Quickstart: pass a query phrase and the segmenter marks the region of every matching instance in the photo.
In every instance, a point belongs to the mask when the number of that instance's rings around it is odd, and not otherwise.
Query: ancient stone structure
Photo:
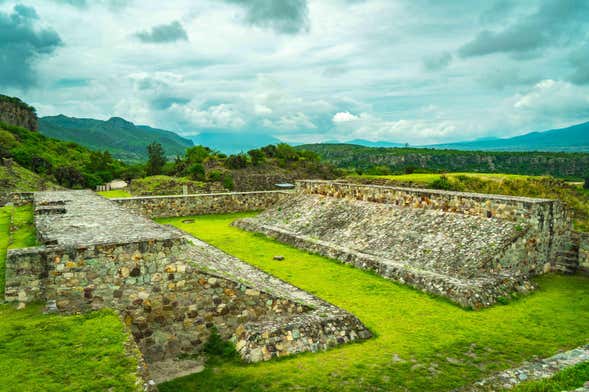
[[[232,340],[243,360],[254,362],[306,351],[322,350],[342,343],[368,338],[371,334],[353,315],[267,274],[227,254],[172,227],[159,225],[89,191],[60,191],[34,193],[35,227],[42,246],[8,251],[6,265],[6,300],[20,302],[45,301],[50,309],[65,313],[81,312],[108,307],[118,310],[148,362],[152,362],[200,352],[214,326],[223,337]],[[153,215],[155,206],[145,207],[139,200],[132,201]],[[214,201],[225,202],[231,198],[226,195]],[[190,211],[195,214],[202,206]],[[267,193],[275,198],[280,194]]]
[[[560,270],[565,261],[563,255],[571,241],[571,221],[568,212],[560,202],[551,200],[380,186],[369,186],[321,181],[298,181],[296,195],[283,201],[254,218],[237,221],[236,225],[247,230],[261,232],[297,247],[328,256],[437,295],[442,295],[463,306],[477,308],[488,306],[514,292],[526,292],[533,288],[527,277],[555,269]]]
[[[114,202],[134,212],[151,218],[162,217],[191,216],[189,215],[227,213],[262,210],[274,205],[289,195],[288,191],[258,191],[256,192],[232,192],[204,194],[162,196],[151,196],[111,199]]]
[[[35,131],[38,129],[38,123],[36,114],[33,108],[23,102],[19,98],[5,96],[0,94],[0,121],[8,124],[25,128]]]

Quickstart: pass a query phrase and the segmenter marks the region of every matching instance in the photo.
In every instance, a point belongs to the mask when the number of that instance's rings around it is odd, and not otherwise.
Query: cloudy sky
[[[36,107],[40,115],[62,114],[103,119],[115,116],[188,135],[204,131],[269,133],[287,141],[347,140],[357,138],[419,144],[465,140],[491,136],[511,136],[529,131],[564,126],[589,120],[589,0],[470,1],[404,0],[44,0],[0,1],[0,93],[19,96]]]

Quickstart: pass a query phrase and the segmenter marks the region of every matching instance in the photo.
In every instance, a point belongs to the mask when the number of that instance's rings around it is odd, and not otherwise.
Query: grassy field
[[[233,215],[197,216],[194,223],[181,223],[185,218],[160,219],[160,223],[170,223],[270,273],[353,313],[374,333],[375,337],[365,342],[345,345],[322,353],[309,353],[270,362],[247,365],[231,360],[216,362],[201,373],[182,378],[160,385],[160,391],[258,391],[262,390],[349,391],[446,391],[487,376],[494,372],[515,366],[534,356],[550,356],[560,350],[573,348],[589,341],[589,278],[577,276],[570,277],[550,275],[538,279],[539,291],[506,305],[500,305],[480,311],[466,311],[442,299],[433,297],[375,275],[319,256],[306,253],[262,236],[239,230],[229,225],[234,219],[252,214]],[[271,260],[276,255],[284,255],[286,260],[279,262]]]
[[[106,198],[119,198],[132,197],[132,195],[128,192],[124,190],[112,190],[108,191],[104,191],[98,192],[96,193]]]
[[[128,338],[120,319],[111,311],[102,311],[76,316],[43,315],[41,305],[30,305],[24,310],[16,310],[13,305],[0,303],[0,392],[43,391],[136,391],[134,374],[137,364],[135,359],[126,355],[124,345]],[[0,207],[0,293],[4,293],[4,269],[7,249],[33,246],[37,243],[32,223],[33,215],[31,205],[22,207]],[[10,234],[10,216],[16,229]]]

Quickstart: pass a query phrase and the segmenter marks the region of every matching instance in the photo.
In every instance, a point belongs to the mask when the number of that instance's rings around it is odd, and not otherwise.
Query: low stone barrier
[[[186,195],[136,197],[110,199],[114,202],[136,213],[152,218],[185,216],[205,214],[218,214],[262,210],[275,204],[291,193],[287,191],[259,191],[255,192],[240,192],[218,193]]]

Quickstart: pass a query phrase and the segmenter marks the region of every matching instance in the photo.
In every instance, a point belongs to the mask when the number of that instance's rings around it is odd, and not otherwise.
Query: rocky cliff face
[[[36,113],[34,108],[28,105],[16,97],[11,97],[0,95],[0,122],[29,129],[33,131],[37,131],[38,125]]]

